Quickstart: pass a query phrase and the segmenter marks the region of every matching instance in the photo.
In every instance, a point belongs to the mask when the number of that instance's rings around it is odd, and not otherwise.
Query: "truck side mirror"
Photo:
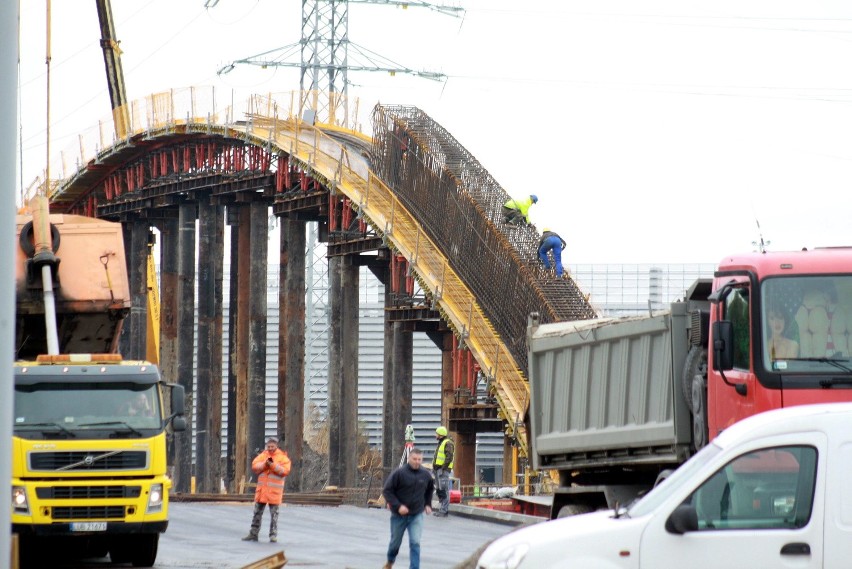
[[[171,410],[173,415],[183,415],[185,411],[185,390],[183,386],[179,384],[170,384],[171,390]]]
[[[183,415],[179,415],[172,418],[171,423],[173,432],[181,432],[186,430],[187,425],[187,421]]]
[[[696,508],[688,504],[682,504],[675,509],[666,521],[665,528],[669,533],[681,535],[685,533],[698,530],[698,518]]]
[[[733,326],[731,322],[726,320],[722,320],[713,323],[712,330],[712,338],[714,355],[713,362],[713,368],[717,371],[733,370]]]

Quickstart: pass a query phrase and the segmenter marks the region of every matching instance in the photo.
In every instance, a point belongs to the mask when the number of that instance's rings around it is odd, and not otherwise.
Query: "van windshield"
[[[710,443],[681,466],[677,470],[628,509],[627,515],[634,518],[646,515],[656,510],[662,502],[666,501],[670,495],[677,492],[683,485],[693,483],[692,477],[694,473],[703,469],[706,464],[710,462],[723,450],[714,443]]]

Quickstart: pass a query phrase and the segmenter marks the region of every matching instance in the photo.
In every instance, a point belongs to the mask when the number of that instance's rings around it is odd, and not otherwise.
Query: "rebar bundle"
[[[509,349],[521,369],[526,370],[526,330],[528,314],[539,312],[541,323],[595,318],[596,314],[571,277],[559,278],[540,267],[537,255],[540,236],[534,227],[526,225],[508,226],[503,223],[502,205],[512,198],[451,134],[416,107],[377,105],[373,112],[372,168],[422,224],[423,229],[448,258],[451,266],[471,289],[492,324]]]

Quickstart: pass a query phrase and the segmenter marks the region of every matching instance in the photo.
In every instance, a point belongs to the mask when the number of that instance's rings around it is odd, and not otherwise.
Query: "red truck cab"
[[[801,251],[756,253],[727,257],[720,263],[713,282],[706,394],[701,393],[700,385],[693,385],[696,448],[702,446],[732,424],[744,418],[767,410],[805,404],[847,401],[852,399],[852,300],[852,246]],[[700,416],[703,405],[706,419],[706,427]]]

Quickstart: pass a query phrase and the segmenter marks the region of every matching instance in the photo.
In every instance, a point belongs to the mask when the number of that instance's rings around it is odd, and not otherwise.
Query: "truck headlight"
[[[154,513],[162,511],[163,501],[163,484],[153,484],[150,488],[147,509],[147,513]]]
[[[21,486],[12,486],[12,501],[13,513],[29,515],[29,507],[25,487]]]
[[[481,569],[516,569],[521,563],[529,550],[529,546],[524,543],[517,543],[501,548],[495,548],[493,545],[487,549],[480,558],[478,562],[477,567]]]

